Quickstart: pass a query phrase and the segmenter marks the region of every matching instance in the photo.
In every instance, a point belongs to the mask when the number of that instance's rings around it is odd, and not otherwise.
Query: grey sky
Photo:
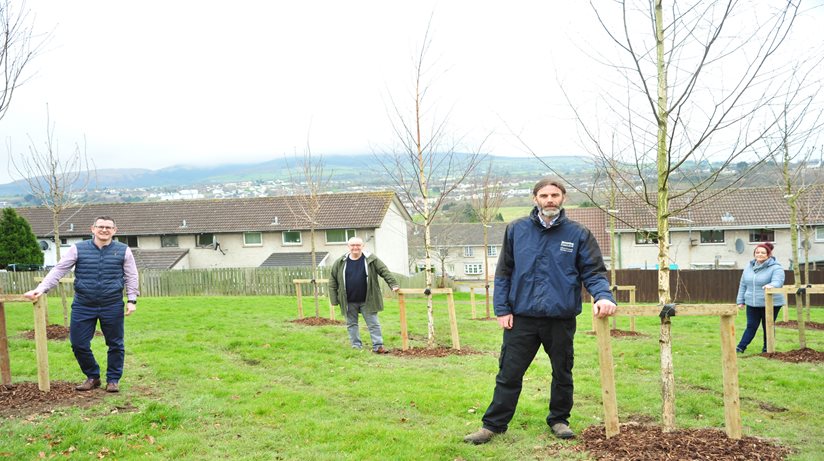
[[[533,150],[544,156],[582,153],[570,111],[558,87],[561,80],[572,93],[581,95],[590,79],[605,70],[582,52],[606,46],[588,2],[460,0],[372,1],[235,1],[147,0],[139,2],[31,0],[27,4],[40,32],[53,32],[45,51],[29,65],[30,80],[16,92],[8,116],[0,122],[0,134],[15,154],[28,148],[30,134],[37,144],[45,141],[47,102],[62,153],[86,139],[86,151],[99,168],[124,167],[159,168],[172,165],[263,161],[303,151],[309,141],[314,154],[378,152],[394,141],[386,111],[389,94],[403,105],[411,92],[413,54],[421,44],[428,19],[433,14],[430,107],[442,115],[451,110],[451,132],[463,135],[469,148],[491,132],[486,151],[500,155],[526,155],[509,130],[517,131]],[[0,183],[11,181],[3,162]],[[0,158],[10,153],[4,145]]]

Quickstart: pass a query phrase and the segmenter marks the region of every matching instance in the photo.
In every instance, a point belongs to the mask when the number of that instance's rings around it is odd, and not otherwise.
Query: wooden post
[[[774,293],[784,291],[780,288],[775,289],[771,288],[765,288],[765,323],[766,345],[766,349],[769,354],[775,352],[775,332],[773,316],[774,314]]]
[[[611,342],[608,317],[599,319],[594,317],[599,357],[602,397],[602,402],[604,410],[604,421],[606,432],[606,437],[609,438],[619,434],[619,425],[617,407],[617,401],[615,387],[613,357],[611,349]]]
[[[401,332],[402,346],[402,350],[404,351],[408,350],[408,332],[407,325],[406,308],[404,295],[401,290],[397,291],[399,302],[400,324]]]
[[[460,343],[455,310],[453,293],[451,288],[443,288],[441,289],[432,289],[428,291],[432,295],[443,294],[448,294],[448,311],[452,336],[452,347],[457,350],[460,350]],[[401,331],[402,345],[402,350],[408,350],[407,322],[406,317],[406,307],[404,294],[425,294],[426,289],[408,288],[398,289]]]
[[[617,293],[621,291],[625,291],[629,292],[629,305],[635,305],[636,297],[635,298],[636,287],[633,285],[628,285],[624,286],[614,286],[615,290],[613,291],[613,295],[617,297]],[[630,331],[635,332],[635,320],[634,316],[630,316]],[[596,331],[596,318],[593,310],[592,319],[592,332],[595,333]],[[617,330],[617,318],[612,316],[612,328]],[[594,306],[595,301],[594,297],[590,297],[591,301]]]
[[[671,322],[670,317],[665,317],[661,319],[659,343],[660,347],[661,382],[662,394],[662,420],[664,432],[671,432],[675,430],[675,391],[672,349]]]
[[[725,415],[727,434],[730,438],[741,438],[741,423],[736,356],[734,346],[734,319],[738,312],[737,305],[677,305],[675,317],[712,315],[721,317],[722,364],[724,393]],[[617,415],[617,405],[609,401],[614,398],[614,378],[611,361],[612,352],[609,344],[604,342],[609,336],[607,319],[600,319],[596,324],[598,337],[599,357],[601,369],[601,381],[605,415],[604,419],[608,438],[613,429],[609,426],[615,423],[615,434],[617,434],[617,416],[613,416],[612,412]],[[671,317],[665,316],[661,321],[662,334],[661,338],[662,396],[666,403],[666,392],[674,392],[674,378],[672,372],[671,329]],[[615,315],[626,316],[659,316],[662,306],[642,306],[629,304],[621,306]],[[667,408],[665,402],[662,414],[664,430],[668,432],[675,429],[675,408]],[[604,356],[609,355],[609,363]],[[664,372],[669,366],[669,373]]]
[[[7,335],[7,331],[4,302],[0,298],[0,384],[5,385],[11,385],[11,380],[9,349]]]
[[[474,287],[470,286],[470,296],[471,308],[472,320],[476,319],[476,313],[475,294]]]
[[[451,333],[452,341],[452,345],[453,349],[460,350],[460,342],[457,324],[456,316],[453,293],[452,294],[451,289],[448,294],[448,311],[450,322]]]
[[[302,288],[300,283],[296,279],[294,282],[295,286],[297,299],[298,309],[298,319],[301,320],[304,318],[303,308],[302,301]]]
[[[742,435],[742,425],[740,413],[739,387],[738,376],[736,350],[735,349],[735,328],[733,315],[722,315],[720,323],[722,363],[725,422],[726,432],[729,438],[734,439],[741,439]]]
[[[40,296],[34,303],[34,328],[38,375],[38,386],[41,392],[50,392],[49,372],[47,338],[47,296]]]

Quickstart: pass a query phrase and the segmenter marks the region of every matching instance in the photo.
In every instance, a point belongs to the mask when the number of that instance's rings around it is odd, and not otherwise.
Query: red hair
[[[765,243],[761,243],[756,246],[754,250],[754,251],[759,248],[763,248],[767,251],[767,256],[770,257],[772,253],[774,246],[772,243],[766,242]]]

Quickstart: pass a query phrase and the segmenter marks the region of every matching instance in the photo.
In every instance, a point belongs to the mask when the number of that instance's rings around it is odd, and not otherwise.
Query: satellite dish
[[[811,248],[811,245],[808,239],[804,239],[802,243],[802,245],[803,249],[808,250],[812,249]]]
[[[40,240],[39,243],[39,245],[42,251],[46,251],[49,250],[50,246],[48,241],[46,240]]]
[[[744,252],[745,246],[743,241],[741,238],[737,238],[735,242],[735,249],[738,254],[742,254]]]

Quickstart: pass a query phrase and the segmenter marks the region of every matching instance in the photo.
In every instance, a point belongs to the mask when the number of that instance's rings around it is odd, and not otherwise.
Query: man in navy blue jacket
[[[533,200],[536,205],[529,216],[512,221],[507,227],[495,276],[494,307],[498,322],[503,329],[503,340],[493,399],[484,415],[482,428],[464,438],[467,443],[481,444],[506,431],[515,411],[521,390],[523,377],[542,344],[552,364],[551,393],[547,423],[558,438],[573,438],[574,434],[569,427],[569,418],[573,403],[573,341],[576,328],[576,316],[582,312],[581,284],[595,297],[594,314],[599,317],[611,316],[616,310],[601,252],[591,232],[582,225],[566,218],[563,207],[566,191],[562,183],[552,178],[544,178],[533,187]]]

